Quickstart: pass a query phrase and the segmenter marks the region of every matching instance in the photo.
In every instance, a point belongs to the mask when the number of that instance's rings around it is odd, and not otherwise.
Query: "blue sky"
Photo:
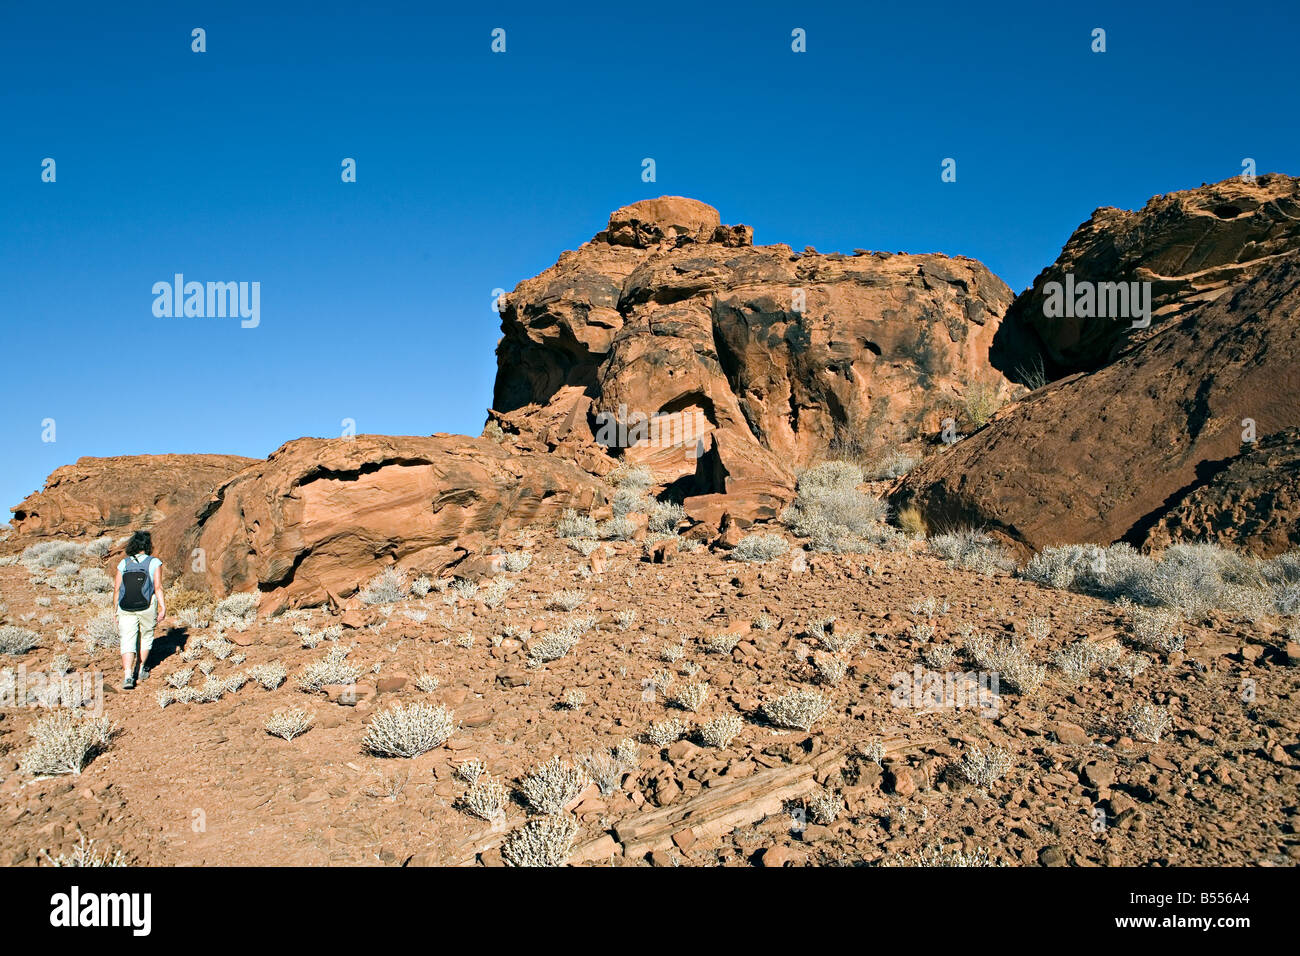
[[[0,503],[13,506],[54,468],[84,455],[210,451],[262,456],[300,435],[337,436],[346,417],[363,433],[479,432],[491,397],[499,325],[490,294],[535,274],[602,228],[614,207],[660,194],[688,195],[718,207],[724,222],[752,224],[757,242],[970,255],[983,261],[1019,292],[1098,205],[1139,206],[1151,195],[1229,178],[1252,156],[1262,171],[1300,172],[1294,3],[1255,3],[1237,13],[1209,3],[840,4],[693,3],[607,4],[482,4],[460,14],[426,3],[171,3],[0,4],[0,309],[3,315],[4,413],[0,418]],[[261,325],[249,330],[233,319],[155,318],[151,286],[180,272],[190,279],[261,282]],[[357,159],[357,183],[340,182],[342,158]],[[1107,53],[1090,52],[1092,28],[1107,30]],[[957,159],[957,183],[940,182],[943,158]],[[192,28],[206,29],[207,53],[191,52]],[[641,182],[642,158],[656,159],[657,183]],[[506,29],[506,54],[490,52],[494,27]],[[43,158],[56,159],[57,182],[40,182]],[[807,53],[791,52],[793,28],[806,30]],[[42,442],[42,420],[54,419],[56,441]]]

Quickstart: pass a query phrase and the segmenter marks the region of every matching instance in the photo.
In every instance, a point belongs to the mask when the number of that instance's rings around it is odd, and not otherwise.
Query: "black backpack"
[[[141,559],[127,557],[122,574],[122,584],[119,593],[118,605],[123,611],[142,611],[150,607],[154,593],[153,579],[150,570],[151,558],[146,555]]]

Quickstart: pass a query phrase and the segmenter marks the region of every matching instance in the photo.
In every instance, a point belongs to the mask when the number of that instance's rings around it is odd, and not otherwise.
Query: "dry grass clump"
[[[504,554],[501,560],[501,565],[506,572],[516,573],[526,570],[531,564],[533,559],[533,555],[529,550]]]
[[[97,755],[108,747],[115,730],[107,717],[83,717],[70,710],[61,709],[40,718],[28,731],[35,743],[20,757],[19,769],[22,773],[37,776],[68,774],[79,774]]]
[[[788,552],[789,544],[781,535],[755,533],[747,535],[740,540],[728,555],[729,559],[752,563],[766,563]]]
[[[857,488],[866,479],[860,467],[847,462],[832,460],[805,471],[798,478],[796,500],[781,514],[781,521],[800,537],[809,538],[812,550],[830,552],[865,551],[875,544],[890,544],[899,533],[883,524],[890,510],[885,502]]]
[[[843,680],[847,673],[847,661],[839,655],[827,654],[816,654],[813,660],[818,679],[822,683],[832,686],[837,685]]]
[[[70,854],[61,854],[57,857],[53,857],[46,851],[41,851],[47,862],[54,867],[85,867],[89,868],[112,867],[124,867],[128,865],[126,856],[122,850],[106,851],[101,852],[95,849],[95,840],[87,841],[84,834],[79,834],[79,843]]]
[[[551,816],[530,821],[510,834],[502,848],[502,856],[509,865],[519,867],[557,867],[565,865],[572,853],[573,843],[578,831],[578,823],[569,816]]]
[[[342,645],[335,645],[328,650],[324,657],[305,666],[295,679],[299,690],[310,693],[319,691],[323,686],[337,684],[353,684],[361,673],[361,669],[350,664],[345,660],[352,648]]]
[[[387,710],[376,714],[368,726],[363,742],[364,750],[379,756],[414,757],[443,745],[455,731],[453,712],[444,707],[417,702],[412,704],[395,704]]]
[[[710,653],[722,655],[730,655],[739,642],[741,635],[736,633],[721,632],[703,639],[703,644],[706,650]]]
[[[826,714],[829,706],[827,701],[820,693],[803,689],[796,689],[763,703],[762,710],[767,719],[777,726],[807,731]]]
[[[615,748],[602,752],[590,752],[579,757],[579,761],[603,796],[608,796],[617,790],[621,785],[623,775],[637,767],[639,763],[639,747],[632,740],[625,738]]]
[[[700,741],[706,746],[721,749],[727,748],[743,729],[743,720],[736,714],[723,714],[710,719],[699,726],[697,731]]]
[[[39,637],[36,632],[13,625],[0,626],[0,653],[12,655],[22,655],[39,645]]]
[[[986,750],[976,745],[971,745],[964,753],[958,768],[962,776],[970,783],[986,791],[998,780],[1005,776],[1013,764],[1010,753],[998,747],[990,747]]]
[[[842,795],[831,788],[819,787],[806,799],[806,806],[809,817],[816,823],[820,825],[828,825],[835,822],[845,807]]]
[[[307,732],[311,727],[314,721],[314,715],[299,708],[277,710],[266,720],[265,729],[268,734],[279,737],[288,741]]]
[[[549,815],[561,813],[567,805],[574,801],[592,781],[586,770],[562,761],[557,754],[548,762],[540,764],[522,780],[521,790],[528,803],[536,812]]]

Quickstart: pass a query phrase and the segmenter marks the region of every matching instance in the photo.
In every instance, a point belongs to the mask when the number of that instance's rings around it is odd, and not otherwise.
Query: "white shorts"
[[[141,611],[130,611],[117,608],[118,625],[120,640],[120,651],[123,655],[140,653],[145,655],[151,646],[157,621],[158,600],[156,594],[149,607]]]

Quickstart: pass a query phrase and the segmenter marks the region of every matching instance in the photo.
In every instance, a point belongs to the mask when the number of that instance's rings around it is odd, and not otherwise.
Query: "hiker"
[[[149,675],[148,660],[156,626],[165,616],[160,560],[152,556],[152,541],[148,531],[136,531],[130,537],[124,558],[118,563],[114,591],[116,599],[122,661],[124,668],[123,690],[134,689],[137,680],[144,681]],[[137,642],[139,654],[138,679],[136,674]]]

